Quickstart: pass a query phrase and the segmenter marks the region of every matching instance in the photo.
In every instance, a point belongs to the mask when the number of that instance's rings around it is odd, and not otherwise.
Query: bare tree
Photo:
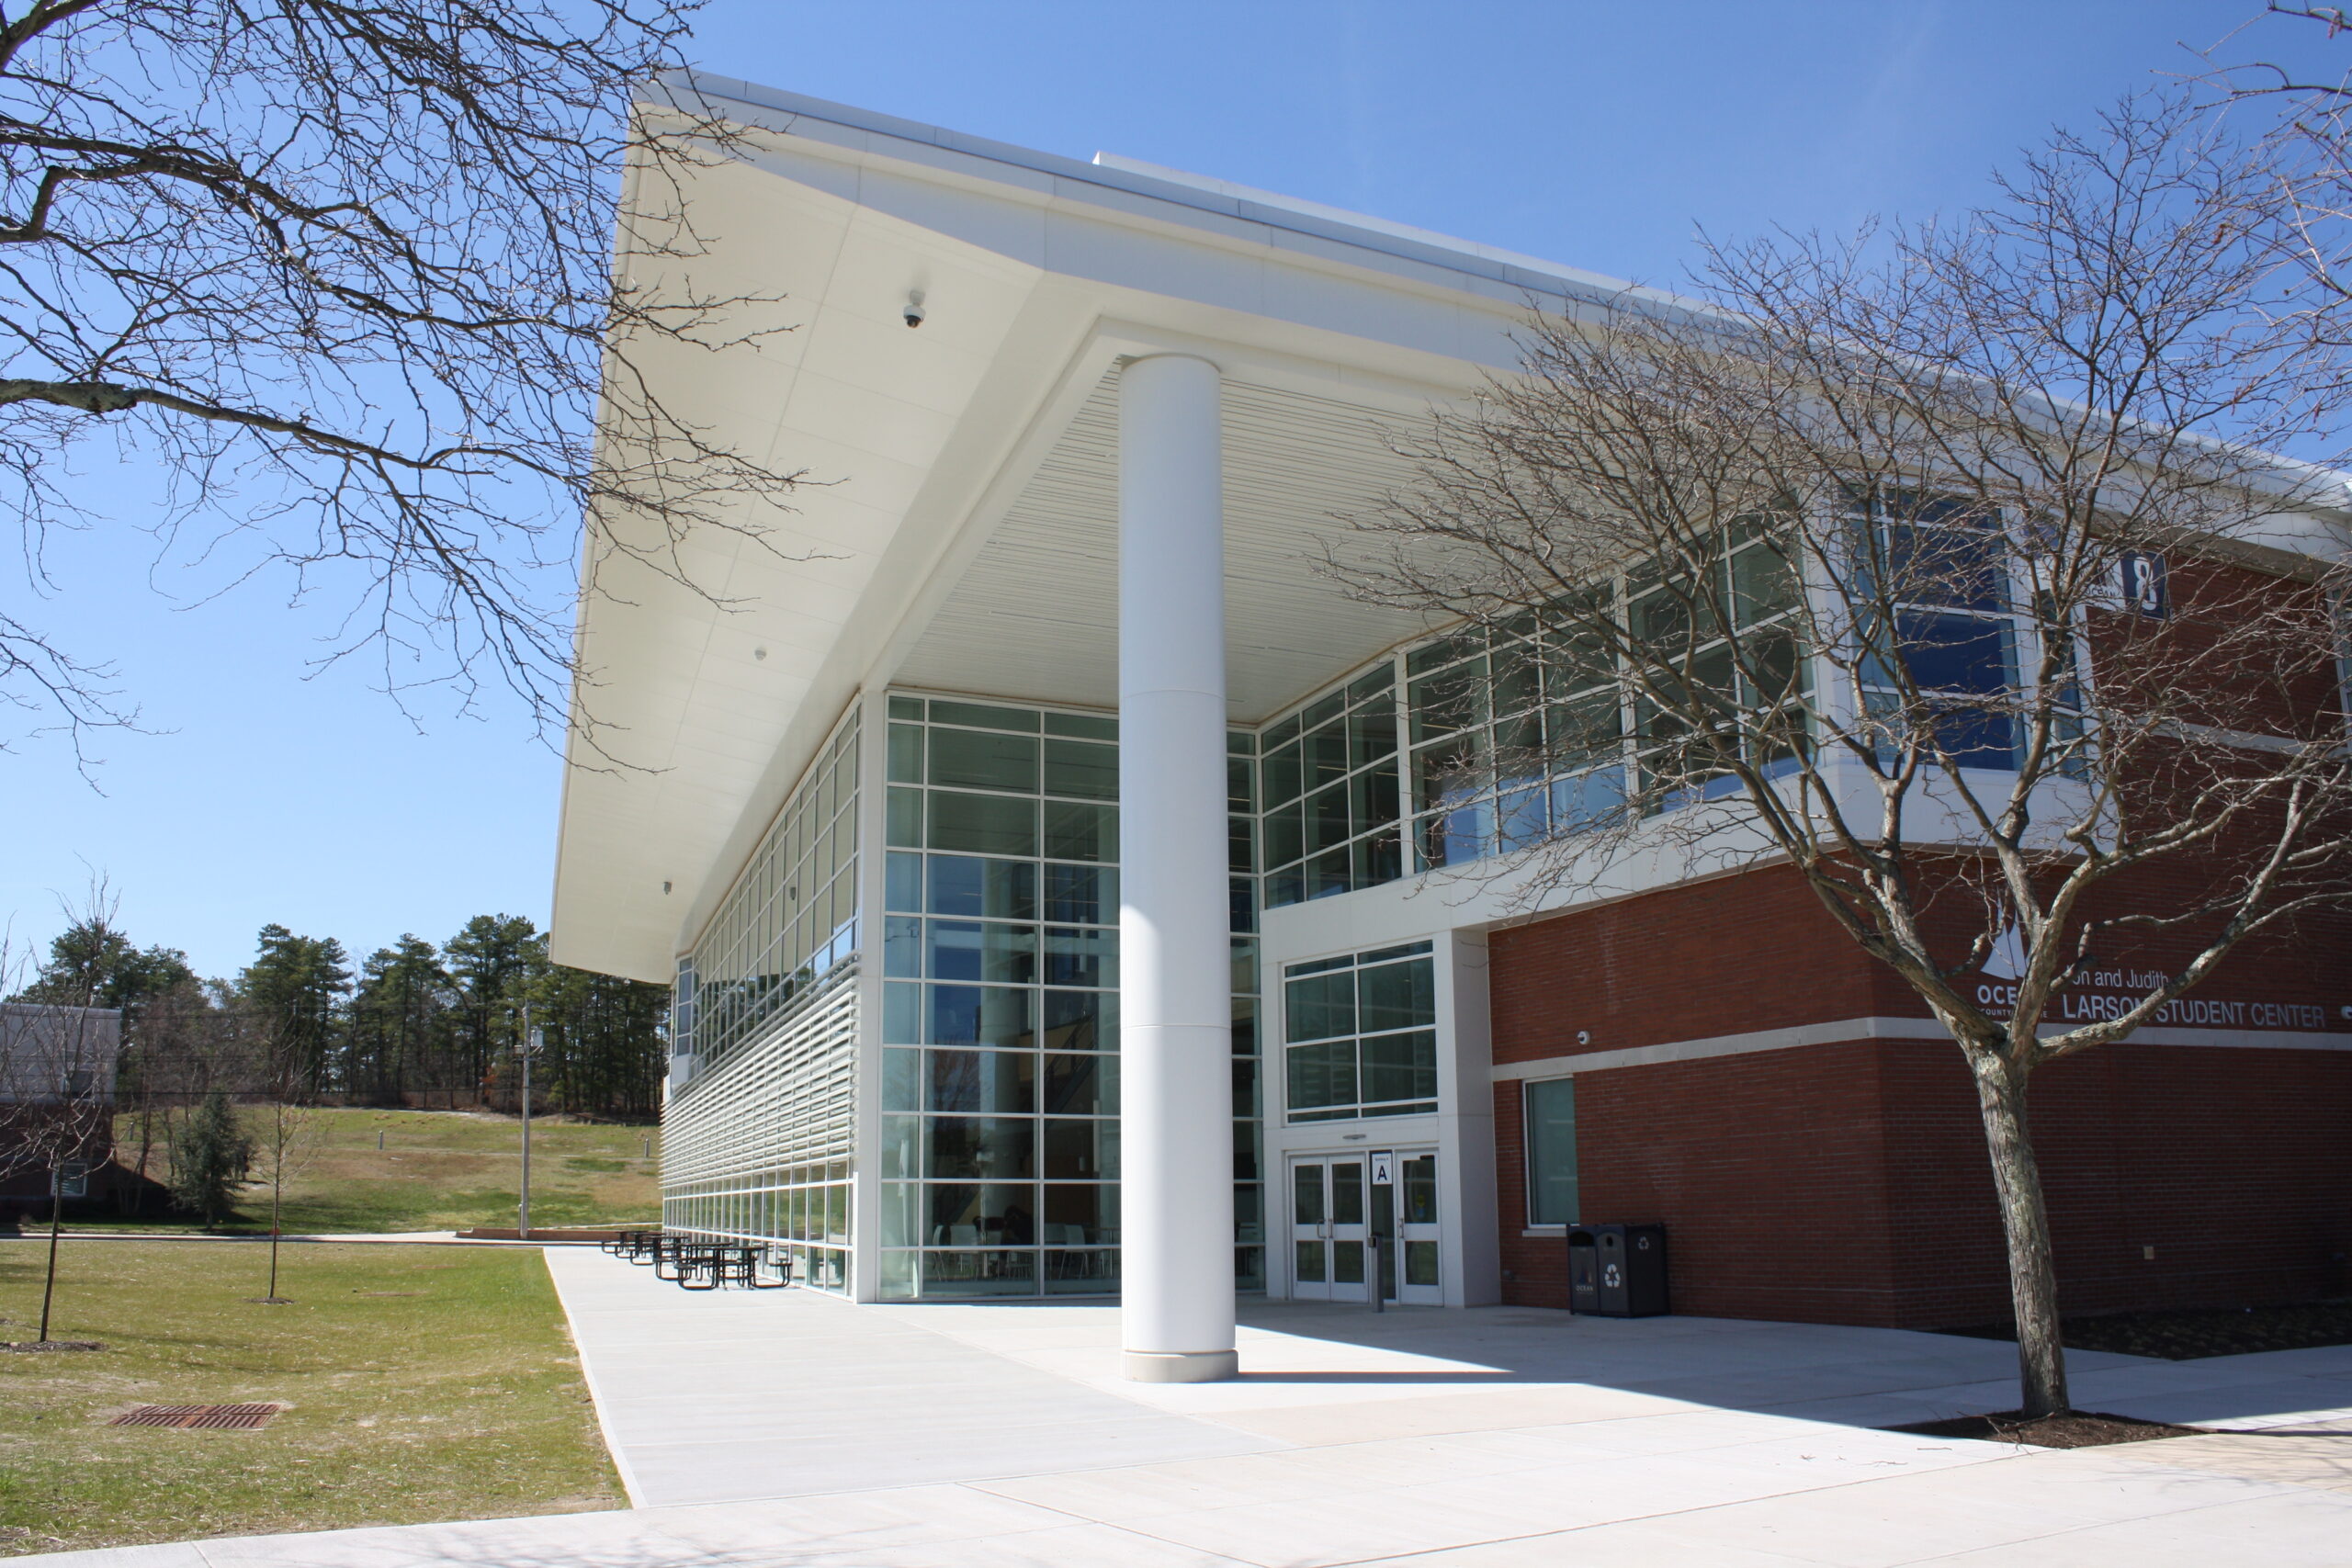
[[[592,563],[617,552],[703,592],[676,547],[690,529],[721,527],[768,548],[766,522],[797,477],[719,441],[664,402],[637,368],[645,356],[722,351],[782,329],[770,299],[709,292],[694,280],[701,242],[683,212],[682,185],[735,137],[675,75],[693,1],[479,0],[33,0],[0,10],[0,491],[22,525],[30,592],[49,592],[41,541],[51,525],[126,527],[83,506],[66,461],[84,444],[111,438],[121,459],[159,471],[172,489],[155,545],[162,557],[216,564],[222,585],[277,570],[297,597],[322,592],[347,611],[328,659],[367,652],[392,692],[443,681],[465,702],[503,682],[546,719],[560,717],[571,684],[577,520],[592,520]],[[134,718],[100,656],[59,645],[22,613],[0,609],[0,697],[73,734]],[[623,178],[631,197],[616,234]]]
[[[109,1008],[0,1002],[0,1178],[34,1172],[45,1184],[49,1213],[49,1233],[38,1341],[50,1343],[63,1206],[67,1199],[80,1197],[110,1152],[114,1084],[119,1044],[119,1014]]]
[[[171,1147],[176,1121],[203,1098],[217,1077],[236,1080],[243,1071],[232,1063],[239,1043],[234,1018],[209,985],[193,978],[177,980],[142,999],[134,1022],[126,1028],[125,1068],[118,1083],[118,1113],[136,1134],[136,1156],[125,1158],[140,1181],[131,1193],[135,1202],[143,1203],[158,1152]]]
[[[254,1141],[259,1170],[258,1180],[268,1188],[270,1202],[270,1239],[268,1284],[263,1304],[286,1304],[287,1299],[278,1294],[279,1264],[283,1203],[287,1183],[300,1174],[318,1150],[322,1125],[317,1106],[273,1090],[251,1118],[258,1129]]]
[[[2345,488],[2339,477],[2261,453],[2310,447],[2338,414],[2338,359],[2311,310],[2290,212],[2264,161],[2174,100],[2125,104],[2092,139],[2058,135],[1976,213],[1838,244],[1800,238],[1715,250],[1690,300],[1638,290],[1526,328],[1524,367],[1412,443],[1421,481],[1372,518],[1373,562],[1333,565],[1365,597],[1464,621],[1463,660],[1415,695],[1462,743],[1419,761],[1424,855],[1438,863],[1508,850],[1467,874],[1510,878],[1529,910],[1572,892],[1769,863],[1792,865],[1859,947],[1902,976],[1951,1036],[1973,1077],[2006,1237],[2026,1412],[2068,1408],[2052,1246],[2027,1110],[2036,1069],[2195,1009],[2190,993],[2250,941],[2281,936],[2352,897],[2352,786],[2332,599],[2345,589]]]

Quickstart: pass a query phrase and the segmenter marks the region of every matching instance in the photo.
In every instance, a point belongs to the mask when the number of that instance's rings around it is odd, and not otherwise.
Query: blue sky
[[[1985,173],[2056,120],[2083,124],[2101,103],[2195,62],[2181,45],[2211,46],[2260,10],[2260,0],[1780,0],[1776,3],[1336,4],[802,3],[798,0],[712,0],[695,52],[723,73],[1081,158],[1100,148],[1372,213],[1618,276],[1671,283],[1691,258],[1696,232],[1741,237],[1772,225],[1843,230],[1874,213],[1917,216],[1981,198]],[[341,607],[331,593],[289,604],[290,584],[264,579],[198,604],[200,572],[155,569],[147,536],[109,525],[51,542],[55,592],[40,599],[0,578],[0,601],[88,658],[111,660],[152,733],[100,738],[93,788],[61,741],[32,738],[0,754],[0,912],[17,943],[44,944],[95,873],[109,878],[133,939],[185,948],[202,973],[232,973],[267,920],[368,952],[410,931],[438,942],[481,911],[547,918],[560,768],[514,707],[459,716],[427,694],[403,716],[356,666],[310,672]],[[2309,24],[2257,20],[2224,53],[2341,74],[2352,53]],[[70,482],[106,517],[136,522],[153,502],[137,476],[90,459]]]

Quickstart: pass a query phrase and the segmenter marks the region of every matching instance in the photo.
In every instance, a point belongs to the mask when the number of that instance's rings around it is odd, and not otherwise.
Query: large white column
[[[1235,1374],[1222,501],[1218,369],[1204,359],[1173,354],[1132,360],[1121,373],[1119,575],[1123,1337],[1127,1379],[1196,1382]]]

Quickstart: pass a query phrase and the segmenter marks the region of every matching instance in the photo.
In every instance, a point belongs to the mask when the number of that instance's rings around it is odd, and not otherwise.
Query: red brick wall
[[[2129,1041],[2052,1064],[2033,1077],[2031,1118],[2051,1214],[2064,1311],[2096,1312],[2154,1304],[2251,1304],[2352,1290],[2345,1261],[2352,1252],[2352,1052],[2150,1045]],[[1888,1118],[1886,1185],[1894,1196],[1897,1323],[1946,1324],[1997,1320],[2007,1312],[2002,1243],[1973,1089],[1955,1048],[1915,1041],[1880,1047]]]
[[[1973,1092],[1956,1047],[1933,1041],[1851,1043],[1584,1073],[1577,1082],[1584,1217],[1667,1223],[1679,1312],[1921,1327],[1993,1320],[2007,1311],[2003,1253]],[[2033,1116],[2069,1312],[2154,1303],[2250,1303],[2352,1289],[2342,1258],[2352,1251],[2352,1052],[2121,1043],[2058,1063],[2035,1076]],[[1494,1059],[1500,1065],[1863,1016],[1923,1016],[1908,988],[1854,948],[1792,873],[1778,868],[1671,889],[1495,933],[1490,942]],[[1526,1304],[1565,1305],[1564,1242],[1525,1235],[1521,1089],[1509,1080],[1495,1089],[1505,1300]],[[2338,1031],[2347,945],[2334,925],[2310,928],[2229,964],[2206,994],[2327,999],[2328,1027]]]
[[[1594,1072],[1577,1079],[1577,1143],[1583,1218],[1664,1222],[1668,1227],[1671,1291],[1676,1312],[1871,1325],[1893,1322],[1894,1289],[1880,1126],[1875,1046],[1862,1043]],[[1565,1243],[1558,1235],[1526,1235],[1522,1103],[1518,1082],[1497,1085],[1498,1163],[1505,1300],[1519,1304],[1566,1306]]]
[[[1681,886],[1490,934],[1490,979],[1494,1059],[1498,1065],[1757,1031],[1884,1011],[1895,990],[1903,992],[1903,1013],[1925,1014],[1902,983],[1859,950],[1792,869],[1773,868]]]

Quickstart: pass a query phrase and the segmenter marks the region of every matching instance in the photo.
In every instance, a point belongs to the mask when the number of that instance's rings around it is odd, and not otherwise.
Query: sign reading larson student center
[[[1662,857],[1645,881],[1521,907],[1509,860],[1619,796],[1634,741],[1602,739],[1564,765],[1464,789],[1451,760],[1559,728],[1617,737],[1612,694],[1560,690],[1542,637],[1480,638],[1350,597],[1317,564],[1351,540],[1343,521],[1410,479],[1390,435],[1514,365],[1510,333],[1531,296],[1555,308],[1622,287],[1566,267],[1124,160],[1076,162],[707,76],[699,91],[749,130],[738,155],[697,173],[684,194],[707,241],[698,289],[783,300],[791,333],[738,350],[650,362],[713,432],[812,474],[762,549],[730,535],[682,547],[725,583],[716,604],[623,559],[606,564],[580,633],[596,712],[632,765],[568,771],[553,937],[559,962],[676,985],[662,1188],[666,1225],[787,1248],[799,1281],[865,1302],[1121,1295],[1130,1376],[1194,1380],[1233,1371],[1233,1296],[1566,1306],[1564,1230],[1574,1222],[1664,1222],[1678,1311],[1895,1325],[1982,1323],[2006,1310],[1999,1230],[1965,1068],[1915,998],[1841,936],[1787,867],[1687,878]],[[2339,931],[2314,949],[2246,956],[2164,1023],[2036,1079],[2067,1306],[2287,1298],[2338,1283],[2352,1240],[2352,986]],[[1725,562],[1755,622],[1787,613],[1798,587],[1735,551]],[[2122,992],[2083,976],[2057,1016],[2095,1018]],[[2344,548],[2343,518],[2302,520],[2312,554]]]

